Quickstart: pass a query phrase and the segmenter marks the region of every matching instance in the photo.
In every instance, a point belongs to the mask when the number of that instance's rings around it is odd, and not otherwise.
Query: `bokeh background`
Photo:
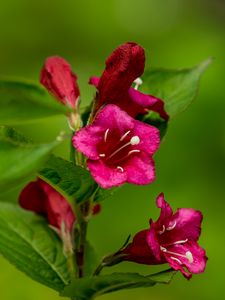
[[[117,45],[130,40],[138,42],[147,49],[147,66],[174,68],[193,66],[210,56],[216,58],[202,79],[198,97],[189,109],[171,122],[167,136],[156,157],[157,173],[157,182],[147,187],[124,186],[114,197],[103,204],[102,214],[93,220],[89,233],[90,240],[95,243],[100,254],[108,253],[122,245],[127,236],[147,226],[149,217],[157,218],[158,214],[154,201],[157,194],[162,191],[174,207],[193,207],[203,211],[204,219],[201,243],[207,250],[209,260],[205,273],[194,277],[190,282],[178,274],[170,285],[118,292],[110,295],[102,296],[102,300],[120,300],[124,299],[187,300],[193,297],[199,300],[223,299],[225,292],[225,232],[225,184],[224,180],[225,160],[225,8],[225,0],[109,0],[105,1],[87,0],[80,1],[34,0],[0,0],[0,75],[33,79],[38,81],[39,72],[45,58],[50,55],[57,54],[69,60],[78,76],[82,94],[83,103],[89,103],[95,91],[87,83],[89,76],[100,73],[104,66],[104,60]],[[55,292],[31,280],[17,270],[1,257],[0,260],[0,298],[6,300],[56,300],[60,298]],[[67,126],[63,117],[56,117],[17,128],[38,142],[53,140],[60,130]],[[146,274],[157,269],[155,268],[126,263],[112,270],[139,271]],[[57,149],[57,153],[66,157],[68,153],[68,147],[66,143]],[[10,193],[1,197],[1,201],[16,201],[16,194]]]

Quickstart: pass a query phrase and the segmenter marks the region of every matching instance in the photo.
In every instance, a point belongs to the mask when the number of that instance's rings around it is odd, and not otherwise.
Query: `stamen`
[[[141,151],[137,149],[135,150],[136,149],[130,151],[129,150],[128,155],[131,155],[133,153],[139,153]]]
[[[179,244],[183,244],[187,242],[189,240],[187,239],[183,240],[182,240],[174,242],[175,243],[164,244],[164,246],[170,246]]]
[[[181,266],[182,264],[182,262],[178,259],[172,256],[170,257],[173,261],[174,260],[180,264]]]
[[[142,85],[143,82],[141,78],[139,77],[135,79],[134,82],[135,84],[134,89],[138,90],[139,86]]]
[[[123,141],[125,138],[130,132],[130,130],[126,132],[120,139],[120,141]]]
[[[163,228],[160,232],[159,230],[159,234],[163,234],[165,231],[165,225],[163,225]]]
[[[140,138],[137,136],[133,136],[130,141],[131,146],[132,145],[136,145],[140,143]]]
[[[140,140],[141,139],[137,136],[133,136],[130,140],[131,141],[127,143],[122,146],[113,152],[107,159],[108,160],[114,156],[119,152],[125,148],[131,145],[135,145],[139,144]],[[137,149],[136,151],[134,148],[135,152],[141,152]],[[127,154],[122,160],[126,158],[129,154]],[[121,161],[121,158],[118,160]],[[130,153],[132,151],[131,149]]]
[[[116,168],[122,172],[124,172],[124,169],[120,166],[116,166],[118,167]]]
[[[180,254],[175,252],[169,251],[164,247],[160,246],[160,250],[166,253],[174,255],[185,258],[190,262],[188,263],[193,263],[194,260],[193,257],[192,253],[189,251],[186,252],[185,255]]]
[[[188,240],[189,239],[184,239],[186,240],[182,240],[174,242],[173,245],[186,243]]]
[[[110,159],[112,157],[123,149],[131,144],[130,142],[129,142],[125,144],[111,154],[109,157]]]
[[[109,130],[109,128],[105,131],[104,138],[104,142],[106,142]]]
[[[103,157],[107,156],[103,153],[102,153],[98,155],[100,156],[98,157]]]
[[[166,228],[167,231],[173,230],[176,226],[176,220],[173,225]]]

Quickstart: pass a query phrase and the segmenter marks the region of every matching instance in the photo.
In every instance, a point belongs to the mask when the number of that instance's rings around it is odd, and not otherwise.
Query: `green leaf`
[[[89,172],[85,169],[79,166],[74,165],[73,163],[52,155],[44,167],[39,173],[41,178],[47,182],[63,195],[70,201],[72,202],[75,200],[79,205],[83,201],[88,199],[96,189],[97,185],[92,178]]]
[[[108,275],[103,275],[73,280],[70,285],[65,288],[61,295],[65,297],[75,298],[77,300],[90,300],[96,297],[107,293],[116,291],[124,289],[128,289],[142,287],[151,287],[158,283],[166,284],[170,282],[175,273],[176,272],[171,270],[172,269],[148,276],[143,276],[137,273],[115,273]]]
[[[171,118],[184,111],[191,103],[195,97],[197,93],[199,82],[201,76],[208,66],[211,63],[212,59],[207,59],[198,65],[192,68],[186,69],[174,70],[158,69],[146,71],[143,77],[143,84],[140,88],[141,91],[146,93],[151,94],[162,99],[165,103],[165,108]]]
[[[59,144],[58,140],[48,144],[44,144],[36,145],[28,142],[27,139],[13,129],[8,127],[0,126],[0,186],[1,192],[7,190],[16,186],[28,179],[36,173],[43,165],[48,158],[53,149]]]
[[[156,113],[149,111],[148,114],[144,115],[139,115],[138,118],[139,120],[155,127],[159,129],[160,132],[160,136],[161,140],[165,135],[167,131],[168,127],[168,121],[166,121],[159,117],[160,116]]]
[[[7,203],[0,203],[0,253],[10,262],[33,279],[60,292],[69,281],[69,275],[67,269],[67,264],[64,254],[63,256],[62,244],[57,236],[48,226],[43,218],[32,213],[25,211],[14,205]]]
[[[87,276],[91,276],[97,267],[97,266],[99,262],[99,258],[98,254],[95,249],[90,243],[91,242],[86,242],[85,250],[84,261],[85,262],[84,267],[84,275]]]
[[[39,85],[27,82],[13,81],[3,80],[3,78],[0,82],[0,123],[5,125],[22,123],[33,120],[52,116],[66,113],[71,109],[59,103],[54,99]]]
[[[101,202],[106,199],[111,198],[114,194],[119,188],[114,188],[108,189],[98,188],[98,189],[94,197],[94,202]]]

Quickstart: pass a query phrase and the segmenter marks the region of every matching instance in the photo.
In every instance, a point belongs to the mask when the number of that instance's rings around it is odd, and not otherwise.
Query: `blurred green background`
[[[186,300],[194,297],[200,300],[223,299],[225,292],[224,277],[225,261],[225,212],[225,184],[224,180],[225,158],[225,1],[219,0],[111,0],[103,1],[85,0],[81,1],[33,0],[0,0],[0,71],[1,75],[34,79],[38,82],[39,72],[44,60],[47,56],[57,54],[66,58],[72,65],[79,78],[83,102],[88,103],[94,94],[93,88],[87,85],[89,75],[99,74],[104,66],[104,60],[117,45],[130,40],[138,42],[147,50],[147,66],[176,68],[193,66],[210,56],[216,58],[202,79],[198,97],[191,107],[184,113],[171,122],[167,136],[156,156],[157,182],[147,187],[125,186],[114,197],[104,203],[102,213],[92,221],[89,233],[90,240],[95,243],[100,253],[104,254],[119,248],[130,233],[134,234],[137,230],[147,227],[149,217],[157,218],[159,212],[155,207],[154,199],[159,192],[163,191],[173,207],[193,207],[203,211],[204,219],[201,243],[207,250],[209,260],[205,274],[195,275],[190,282],[178,274],[170,285],[118,292],[101,298],[103,300],[125,299]],[[1,257],[0,260],[0,280],[1,300],[56,300],[60,298],[55,292],[31,280],[17,270]],[[37,141],[53,140],[60,130],[67,127],[64,117],[56,117],[17,128]],[[137,271],[148,273],[157,268],[126,263],[112,270]],[[57,149],[57,153],[65,157],[68,153],[67,143]],[[15,201],[15,195],[9,194],[1,199],[7,201]]]

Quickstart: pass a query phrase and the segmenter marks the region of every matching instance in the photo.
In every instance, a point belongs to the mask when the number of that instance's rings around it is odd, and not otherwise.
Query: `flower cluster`
[[[125,183],[144,185],[152,183],[155,178],[155,169],[153,157],[160,145],[160,134],[157,128],[141,121],[139,116],[152,111],[158,113],[161,119],[168,121],[169,117],[165,109],[163,100],[151,95],[145,94],[139,91],[139,86],[143,83],[140,77],[144,73],[145,61],[145,53],[143,48],[135,43],[128,42],[118,47],[109,57],[106,61],[104,71],[100,77],[91,77],[89,83],[97,89],[87,124],[81,128],[80,123],[77,131],[73,134],[72,143],[78,153],[82,155],[81,167],[88,169],[99,186],[105,189],[119,186]],[[204,271],[207,259],[205,252],[197,243],[201,232],[202,213],[193,209],[181,208],[174,213],[162,194],[159,194],[156,203],[161,212],[157,221],[150,220],[150,228],[137,233],[132,242],[116,253],[124,260],[138,263],[151,265],[168,263],[173,269],[181,271],[185,277],[190,278],[192,273],[200,273]],[[71,205],[62,195],[47,183],[40,178],[25,187],[20,196],[19,203],[24,208],[45,216],[49,224],[62,238],[62,229],[72,235],[74,225],[77,221],[76,215]],[[77,82],[77,77],[72,71],[70,65],[61,57],[50,57],[46,61],[41,72],[40,81],[55,98],[64,105],[69,106],[74,114],[79,116],[79,100],[80,94]],[[99,211],[99,205],[93,207],[92,215]]]

